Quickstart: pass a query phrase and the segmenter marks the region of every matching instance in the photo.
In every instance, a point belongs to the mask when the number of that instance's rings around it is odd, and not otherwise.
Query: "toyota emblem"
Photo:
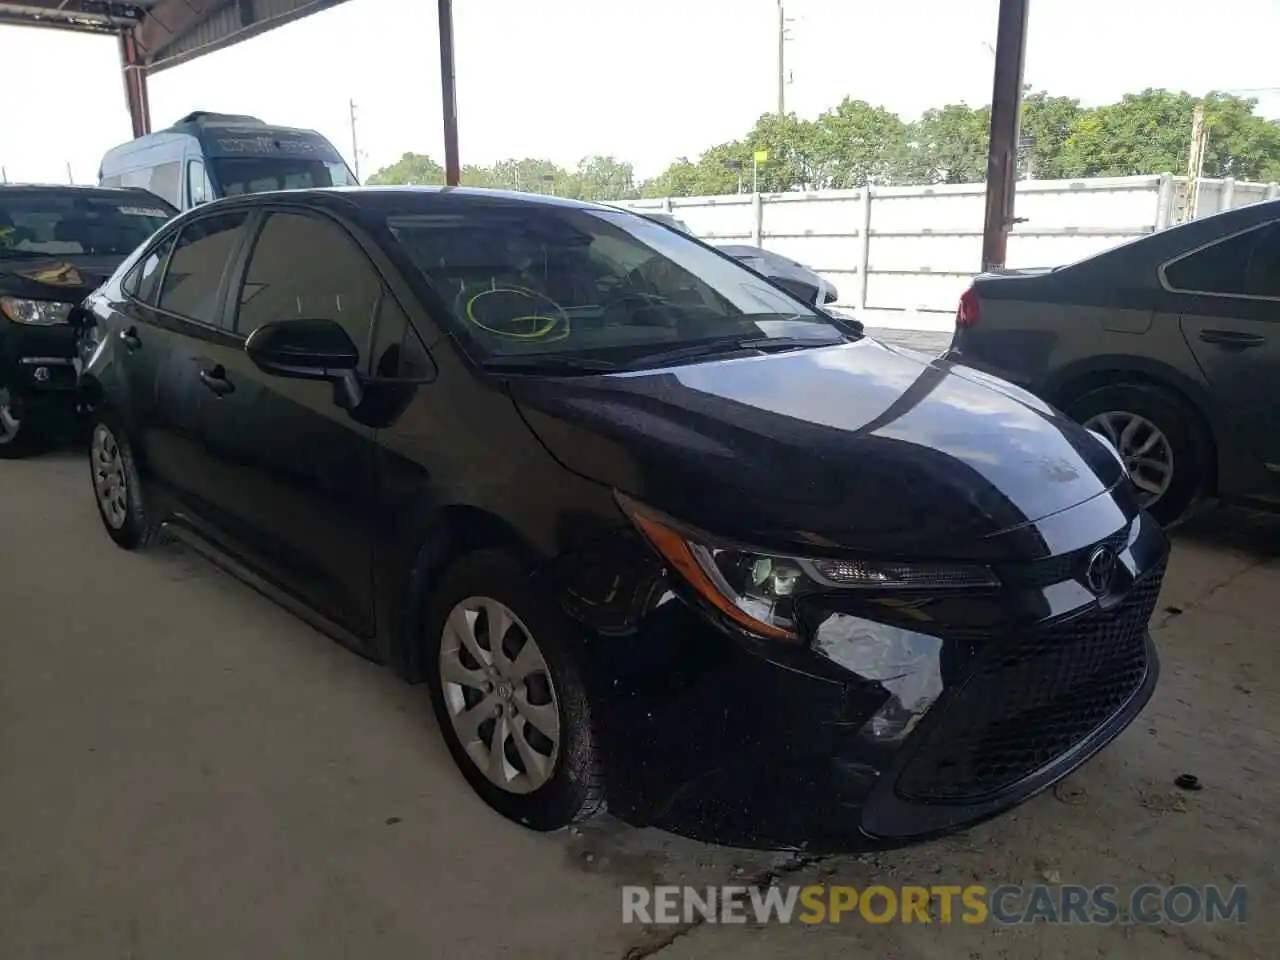
[[[1114,584],[1118,559],[1114,550],[1106,546],[1100,546],[1090,554],[1085,571],[1085,582],[1088,588],[1097,596],[1102,597],[1110,592]]]

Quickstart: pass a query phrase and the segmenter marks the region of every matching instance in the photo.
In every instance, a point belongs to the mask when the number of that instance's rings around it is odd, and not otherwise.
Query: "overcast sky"
[[[655,174],[674,158],[744,134],[760,114],[775,108],[775,0],[454,0],[462,161],[486,164],[505,157],[543,156],[569,166],[593,152],[632,160],[640,177]],[[150,78],[154,130],[195,109],[252,114],[269,122],[319,129],[350,158],[349,99],[358,102],[362,176],[410,151],[442,155],[436,5],[430,0],[350,0],[339,7]],[[1277,84],[1275,38],[1280,35],[1280,1],[1262,0],[1032,0],[1027,82],[1095,104],[1150,85],[1192,90],[1260,88]],[[848,94],[914,117],[932,104],[989,101],[996,0],[787,0],[791,24],[789,107],[810,118]],[[78,183],[94,180],[102,152],[130,136],[114,40],[47,30],[0,27],[5,94],[0,100],[0,160],[10,180],[65,180],[68,161]],[[1280,117],[1280,95],[1261,95],[1263,113]]]

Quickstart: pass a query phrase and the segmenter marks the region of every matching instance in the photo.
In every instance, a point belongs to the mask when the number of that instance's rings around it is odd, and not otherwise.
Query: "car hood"
[[[792,545],[940,556],[962,554],[966,545],[1064,510],[1107,491],[1123,478],[1121,464],[1096,436],[1012,385],[865,338],[854,343],[758,357],[705,362],[658,370],[569,378],[512,378],[509,389],[523,417],[551,454],[571,471],[616,488],[703,529],[763,546]]]
[[[0,258],[0,293],[14,297],[60,301],[78,303],[109,278],[126,256],[78,255],[53,255],[45,258]]]

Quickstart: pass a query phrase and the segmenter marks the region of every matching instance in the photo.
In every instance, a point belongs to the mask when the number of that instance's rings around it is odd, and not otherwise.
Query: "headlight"
[[[986,566],[948,563],[908,563],[776,555],[718,540],[619,493],[617,502],[652,546],[704,601],[737,626],[755,636],[794,642],[800,639],[794,611],[796,599],[812,594],[859,589],[890,590],[930,590],[992,588],[1000,585],[993,572]]]
[[[74,304],[50,301],[31,300],[8,297],[0,297],[0,309],[6,317],[15,322],[32,325],[55,325],[65,323]]]

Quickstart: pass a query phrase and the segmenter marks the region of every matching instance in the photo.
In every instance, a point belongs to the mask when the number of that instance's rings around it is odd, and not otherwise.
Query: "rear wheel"
[[[131,550],[145,548],[165,539],[161,526],[149,513],[133,453],[123,430],[111,419],[101,417],[94,422],[90,443],[90,469],[96,503],[107,534],[122,548]]]
[[[1194,415],[1179,398],[1154,386],[1120,384],[1092,391],[1071,402],[1066,411],[1077,421],[1103,435],[1115,445],[1128,469],[1141,504],[1161,525],[1170,525],[1183,517],[1204,493],[1210,470],[1208,441]]]
[[[548,832],[588,818],[604,807],[603,782],[587,693],[568,639],[571,625],[550,601],[529,587],[525,573],[514,559],[498,551],[480,551],[461,558],[446,574],[431,601],[426,622],[428,682],[435,711],[451,755],[472,788],[499,814],[533,829]]]

